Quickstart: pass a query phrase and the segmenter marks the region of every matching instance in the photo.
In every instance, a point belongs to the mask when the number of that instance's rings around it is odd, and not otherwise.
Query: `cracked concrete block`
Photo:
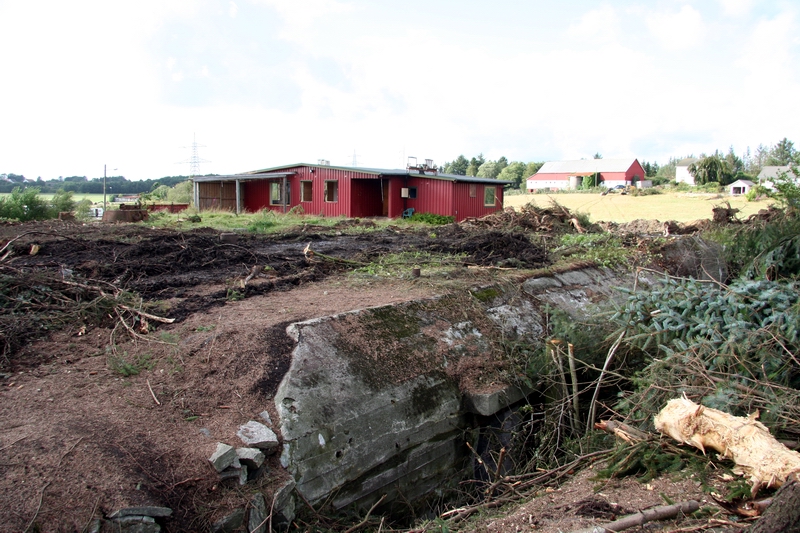
[[[264,464],[265,456],[258,448],[248,448],[242,447],[235,450],[240,463],[254,469],[258,469]]]
[[[237,459],[236,451],[233,447],[223,443],[218,443],[215,451],[209,459],[209,461],[218,473],[221,472],[232,465]]]
[[[240,427],[237,435],[247,447],[253,447],[268,451],[274,451],[278,446],[278,440],[276,434],[270,429],[263,424],[256,421],[250,421]]]
[[[147,506],[139,506],[137,507],[131,507],[119,509],[108,516],[111,519],[128,516],[138,516],[161,517],[169,517],[172,513],[172,509],[167,507]]]

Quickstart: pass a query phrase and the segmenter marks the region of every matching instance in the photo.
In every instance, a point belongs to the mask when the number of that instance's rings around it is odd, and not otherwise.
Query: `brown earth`
[[[367,233],[307,227],[276,236],[240,235],[236,244],[220,243],[219,232],[205,227],[185,233],[136,225],[108,225],[53,222],[0,225],[0,293],[9,312],[0,318],[0,403],[0,531],[86,531],[92,519],[126,506],[155,505],[172,507],[174,514],[166,521],[167,531],[202,531],[245,497],[235,480],[220,482],[207,460],[219,440],[236,446],[236,428],[266,410],[277,420],[271,400],[288,365],[292,343],[284,331],[288,323],[362,308],[439,295],[457,288],[491,283],[517,273],[505,267],[534,268],[547,265],[546,252],[525,235],[474,222],[420,231],[393,228]],[[475,531],[559,531],[580,521],[569,515],[583,499],[597,498],[591,482],[578,480],[530,502],[501,520],[475,526]],[[460,253],[459,266],[444,269],[438,264],[422,264],[419,278],[412,277],[410,264],[393,278],[349,274],[355,264],[366,264],[399,250]],[[628,481],[601,490],[607,500],[633,510],[662,502],[659,493],[673,498],[704,497],[693,483],[665,480],[651,490]],[[275,455],[256,482],[268,497],[284,476]]]

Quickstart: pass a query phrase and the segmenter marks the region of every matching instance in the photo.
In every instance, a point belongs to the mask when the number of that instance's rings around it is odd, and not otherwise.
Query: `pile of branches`
[[[628,414],[630,420],[644,423],[670,399],[683,395],[700,399],[704,405],[744,416],[760,409],[762,422],[774,432],[792,438],[800,438],[800,358],[800,324],[798,283],[769,281],[737,281],[728,286],[712,282],[670,279],[655,289],[630,293],[627,301],[610,319],[625,337],[625,343],[648,354],[649,362],[636,378],[636,390],[618,407]]]
[[[142,299],[129,292],[123,291],[109,283],[73,279],[70,272],[65,270],[57,272],[43,270],[31,271],[21,269],[5,264],[0,264],[0,369],[12,369],[36,362],[20,360],[19,354],[22,348],[30,342],[64,328],[72,328],[77,335],[83,335],[90,327],[115,324],[115,329],[120,326],[130,334],[137,337],[148,332],[151,322],[172,322],[172,320],[156,316],[144,311]]]
[[[505,209],[478,219],[474,218],[467,219],[461,224],[464,225],[503,230],[518,228],[549,233],[556,232],[561,233],[575,231],[583,233],[589,229],[584,227],[575,215],[566,208],[554,202],[550,208],[540,208],[530,202],[517,210],[509,206]]]

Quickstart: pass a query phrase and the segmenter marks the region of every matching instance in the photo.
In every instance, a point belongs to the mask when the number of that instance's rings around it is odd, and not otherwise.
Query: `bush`
[[[38,188],[21,189],[17,186],[8,197],[0,198],[0,219],[18,220],[22,222],[34,220],[43,220],[57,218],[60,211],[73,211],[76,203],[72,200],[72,192],[58,191],[50,203],[46,202],[41,196]]]
[[[456,219],[452,216],[446,216],[429,213],[414,213],[411,218],[412,221],[417,222],[425,223],[431,225],[444,225],[453,223]]]

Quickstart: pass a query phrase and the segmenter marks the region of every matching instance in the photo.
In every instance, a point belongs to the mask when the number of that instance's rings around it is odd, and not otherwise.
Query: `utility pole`
[[[107,207],[106,198],[106,164],[104,164],[104,168],[103,187],[103,205],[104,213]]]

